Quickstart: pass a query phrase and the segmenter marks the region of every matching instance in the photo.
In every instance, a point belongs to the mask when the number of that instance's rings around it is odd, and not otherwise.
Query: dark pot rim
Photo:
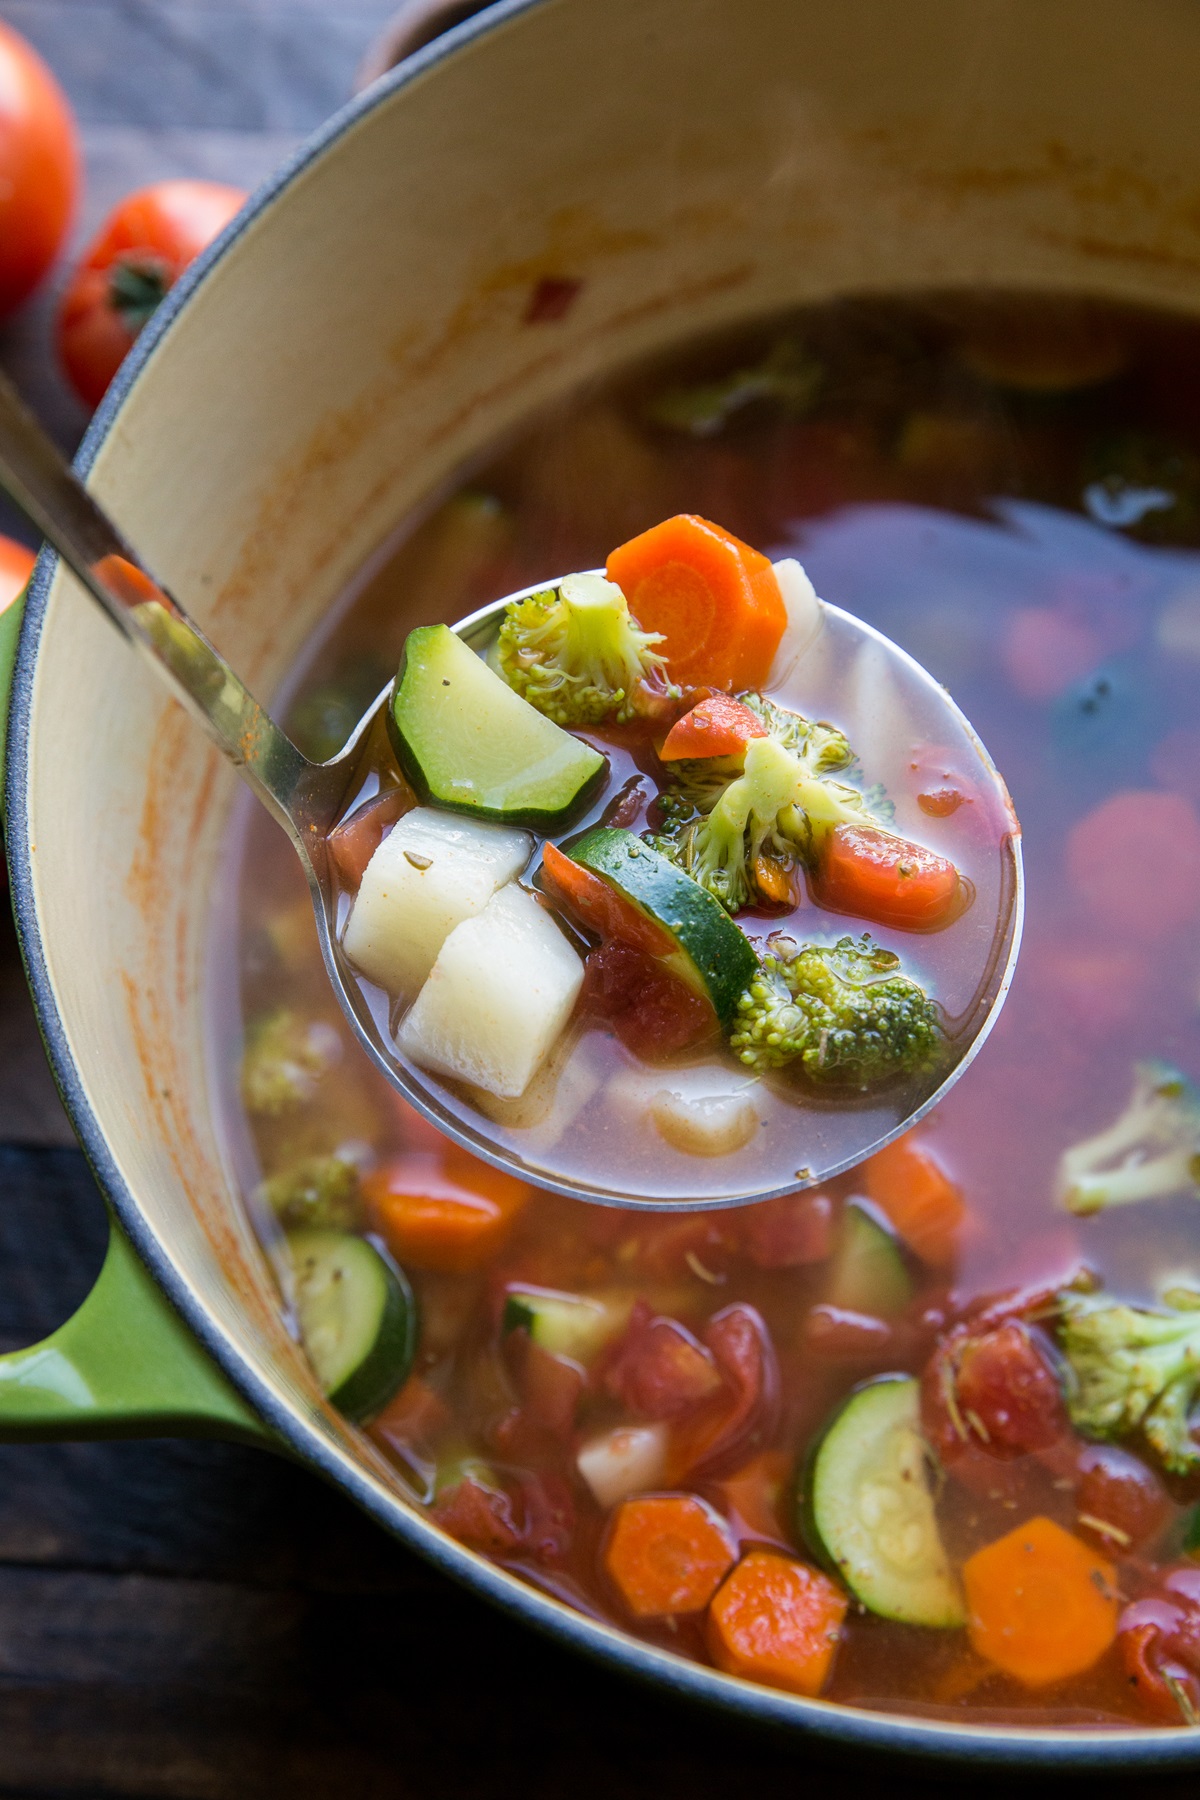
[[[100,1187],[148,1268],[202,1344],[253,1408],[293,1451],[346,1491],[374,1518],[441,1570],[509,1613],[584,1655],[679,1697],[755,1723],[817,1739],[839,1749],[995,1767],[1020,1766],[1063,1770],[1171,1769],[1200,1763],[1200,1729],[1048,1729],[962,1724],[805,1699],[737,1680],[654,1647],[580,1613],[459,1545],[397,1499],[391,1501],[360,1472],[346,1467],[332,1447],[275,1396],[253,1365],[220,1333],[202,1303],[176,1273],[115,1164],[76,1067],[56,1001],[36,910],[29,846],[29,733],[36,659],[58,557],[43,549],[28,594],[12,685],[5,792],[7,849],[14,914],[25,967],[46,1049],[63,1101]],[[299,175],[382,104],[432,67],[511,20],[553,0],[500,0],[408,58],[348,103],[302,145],[254,194],[238,217],[172,289],[134,347],[92,421],[74,463],[81,475],[88,475],[134,384],[181,311],[227,250]]]

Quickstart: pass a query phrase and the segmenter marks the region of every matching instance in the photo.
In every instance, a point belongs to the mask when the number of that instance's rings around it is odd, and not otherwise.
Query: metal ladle
[[[581,1200],[645,1208],[729,1206],[810,1186],[854,1166],[914,1123],[961,1077],[986,1036],[1005,998],[1019,947],[1024,893],[1019,833],[1003,783],[983,747],[948,694],[913,659],[872,627],[836,607],[824,606],[819,645],[806,655],[805,678],[877,738],[877,752],[918,712],[928,741],[966,743],[978,758],[972,775],[1007,826],[993,906],[994,930],[979,939],[966,999],[955,1016],[955,1061],[933,1092],[920,1094],[903,1117],[867,1105],[823,1112],[798,1106],[794,1163],[785,1173],[739,1187],[737,1151],[720,1158],[691,1157],[687,1187],[674,1193],[631,1191],[607,1176],[594,1155],[570,1172],[529,1154],[442,1084],[399,1057],[390,1039],[386,1006],[375,1005],[338,948],[338,899],[325,840],[356,791],[365,740],[391,691],[381,693],[339,754],[323,765],[310,762],[275,723],[175,600],[151,575],[5,380],[0,376],[0,483],[100,606],[194,716],[289,837],[306,874],[327,975],[355,1035],[375,1065],[404,1097],[448,1136],[487,1161],[543,1188]],[[454,629],[473,647],[486,647],[512,595],[461,621]]]

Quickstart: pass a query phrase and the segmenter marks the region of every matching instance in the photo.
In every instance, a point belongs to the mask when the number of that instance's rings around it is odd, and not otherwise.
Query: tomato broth
[[[349,1407],[444,1529],[540,1586],[676,1652],[791,1691],[926,1715],[1032,1724],[1193,1724],[1200,1709],[1200,1562],[1189,1562],[1197,1472],[1145,1422],[1089,1428],[1066,1373],[1074,1295],[1157,1307],[1170,1290],[1200,1288],[1194,1161],[1134,1205],[1064,1203],[1064,1155],[1123,1116],[1137,1067],[1171,1065],[1170,1105],[1200,1072],[1200,730],[1195,703],[1200,642],[1200,326],[1087,298],[977,294],[838,301],[689,345],[577,393],[478,462],[420,519],[407,522],[337,605],[288,686],[286,722],[308,755],[330,756],[391,674],[414,624],[453,619],[549,575],[601,565],[612,546],[679,511],[714,520],[772,557],[799,557],[822,598],[884,631],[944,683],[996,758],[1022,823],[1028,892],[1024,947],[1005,1012],[965,1078],[902,1143],[824,1186],[759,1205],[697,1212],[687,1199],[791,1182],[799,1169],[795,1096],[772,1082],[749,1144],[703,1161],[667,1143],[648,1115],[658,1089],[707,1081],[708,1052],[650,1065],[586,1013],[536,1095],[488,1108],[497,1138],[590,1181],[600,1161],[638,1191],[677,1197],[670,1214],[589,1206],[533,1191],[449,1148],[369,1067],[328,994],[301,871],[270,821],[239,801],[228,849],[235,897],[214,926],[212,1027],[233,1163],[289,1306],[297,1297],[295,1232],[337,1230],[378,1246],[411,1284],[419,1330],[409,1379]],[[1010,822],[985,800],[972,738],[901,732],[862,672],[816,665],[775,697],[810,716],[834,718],[896,807],[896,829],[954,858],[975,892],[972,907],[939,934],[871,929],[959,1020],[971,1012],[981,950],[1011,905]],[[880,1418],[844,1435],[939,1472],[907,1527],[924,1563],[871,1585],[847,1570],[883,1466],[859,1474],[835,1432],[861,1384],[886,1374],[911,1379],[867,1390]],[[612,775],[591,814],[644,830],[658,792],[642,741],[616,727],[599,735]],[[1001,1621],[1017,1568],[1036,1564],[1066,1623],[1055,1641],[1029,1617]],[[803,896],[793,913],[743,917],[749,937],[862,929]],[[851,1103],[899,1118],[904,1093],[805,1109],[805,1130],[836,1134]],[[776,1622],[768,1656],[746,1648],[755,1608]],[[674,1574],[651,1551],[656,1540],[677,1545]]]

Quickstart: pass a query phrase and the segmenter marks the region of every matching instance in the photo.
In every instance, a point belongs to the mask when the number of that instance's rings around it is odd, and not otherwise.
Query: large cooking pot
[[[1200,310],[1200,139],[1193,126],[1200,6],[1189,0],[807,0],[510,0],[454,31],[365,92],[267,186],[160,311],[92,426],[80,459],[97,493],[262,696],[268,697],[332,597],[405,513],[520,417],[589,376],[692,331],[838,292],[983,282],[1076,289]],[[236,781],[53,559],[44,555],[27,603],[13,680],[7,775],[8,850],[19,930],[48,1050],[76,1127],[114,1212],[113,1242],[95,1293],[48,1343],[0,1359],[0,1436],[210,1430],[286,1447],[324,1472],[401,1539],[514,1614],[615,1665],[715,1706],[844,1744],[1025,1764],[1163,1765],[1200,1759],[1200,1732],[997,1730],[850,1711],[736,1682],[583,1617],[452,1542],[409,1506],[371,1443],[325,1404],[281,1314],[231,1179],[214,1115],[204,972],[217,858]],[[545,279],[583,284],[565,315],[529,303]]]

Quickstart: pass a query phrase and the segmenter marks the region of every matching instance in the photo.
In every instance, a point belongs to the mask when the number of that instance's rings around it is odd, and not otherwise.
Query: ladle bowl
[[[1019,831],[1004,784],[982,743],[944,688],[893,641],[844,610],[820,603],[820,626],[780,675],[801,680],[808,714],[842,720],[877,774],[917,743],[933,744],[967,761],[978,808],[993,826],[994,843],[972,880],[975,897],[964,922],[969,949],[959,960],[955,993],[938,995],[948,1019],[949,1054],[934,1085],[849,1105],[797,1105],[794,1141],[755,1145],[751,1163],[736,1151],[723,1158],[684,1159],[671,1192],[671,1157],[665,1146],[644,1191],[612,1177],[599,1147],[564,1130],[551,1143],[527,1144],[520,1130],[486,1125],[462,1097],[402,1054],[392,1038],[389,997],[359,980],[340,947],[348,903],[337,887],[327,840],[355,790],[366,743],[392,693],[385,687],[337,755],[318,765],[305,757],[136,553],[19,400],[8,381],[0,376],[0,483],[64,559],[89,594],[186,706],[290,839],[307,878],[324,966],[342,1011],[375,1067],[415,1108],[452,1139],[492,1164],[548,1190],[579,1200],[634,1207],[718,1207],[760,1200],[812,1186],[856,1165],[916,1123],[963,1074],[990,1030],[1007,993],[1019,948],[1023,913],[1023,872]],[[486,650],[510,601],[554,585],[558,575],[490,603],[454,628],[476,650]]]

